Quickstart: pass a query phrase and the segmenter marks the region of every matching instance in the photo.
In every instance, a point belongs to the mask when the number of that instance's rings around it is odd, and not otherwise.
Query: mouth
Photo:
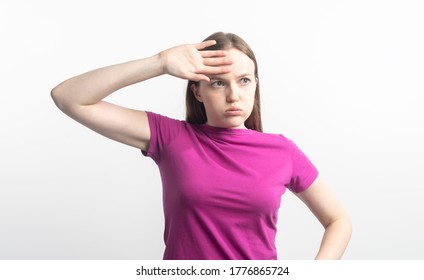
[[[225,112],[226,115],[232,116],[236,116],[241,115],[243,114],[243,110],[237,107],[232,107],[228,109]]]

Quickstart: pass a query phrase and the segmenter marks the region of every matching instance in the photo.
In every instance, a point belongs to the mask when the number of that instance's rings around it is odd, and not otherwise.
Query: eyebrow
[[[210,76],[211,81],[212,79],[219,80],[226,80],[225,78],[219,75],[214,75]],[[240,78],[248,76],[254,77],[254,74],[249,73],[246,73],[242,74],[236,77],[239,78]]]

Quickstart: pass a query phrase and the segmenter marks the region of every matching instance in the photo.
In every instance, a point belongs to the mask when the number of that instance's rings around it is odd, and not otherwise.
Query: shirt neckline
[[[245,128],[227,128],[217,127],[206,124],[201,124],[200,127],[202,130],[208,133],[210,133],[218,135],[226,134],[227,135],[241,135],[239,136],[245,135],[249,135],[253,133],[253,130]]]

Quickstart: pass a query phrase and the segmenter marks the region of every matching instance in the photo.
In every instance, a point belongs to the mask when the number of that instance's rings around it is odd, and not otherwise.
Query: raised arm
[[[91,129],[109,138],[143,150],[147,149],[150,139],[150,131],[146,113],[143,111],[126,108],[103,101],[105,97],[122,88],[160,75],[167,74],[180,78],[199,81],[208,79],[208,75],[230,72],[231,60],[225,51],[200,51],[205,47],[215,44],[214,40],[200,43],[183,45],[168,49],[153,56],[97,69],[66,80],[51,90],[51,95],[56,105],[67,115]]]
[[[350,239],[352,230],[351,221],[347,213],[333,195],[327,186],[319,176],[308,189],[300,193],[296,194],[308,207],[321,223],[325,229],[324,235],[318,252],[315,259],[339,259],[342,257]]]

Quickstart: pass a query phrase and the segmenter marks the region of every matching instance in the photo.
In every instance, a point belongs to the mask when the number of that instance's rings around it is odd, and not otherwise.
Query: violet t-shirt
[[[230,129],[213,127],[208,125],[193,125],[186,122],[172,119],[155,113],[147,112],[151,135],[149,147],[143,154],[153,159],[159,167],[163,188],[163,204],[165,224],[164,239],[166,245],[163,259],[255,259],[259,260],[278,259],[275,245],[276,227],[281,197],[288,187],[292,192],[300,192],[309,187],[318,175],[318,171],[311,162],[292,141],[279,134],[263,133],[248,129]]]

